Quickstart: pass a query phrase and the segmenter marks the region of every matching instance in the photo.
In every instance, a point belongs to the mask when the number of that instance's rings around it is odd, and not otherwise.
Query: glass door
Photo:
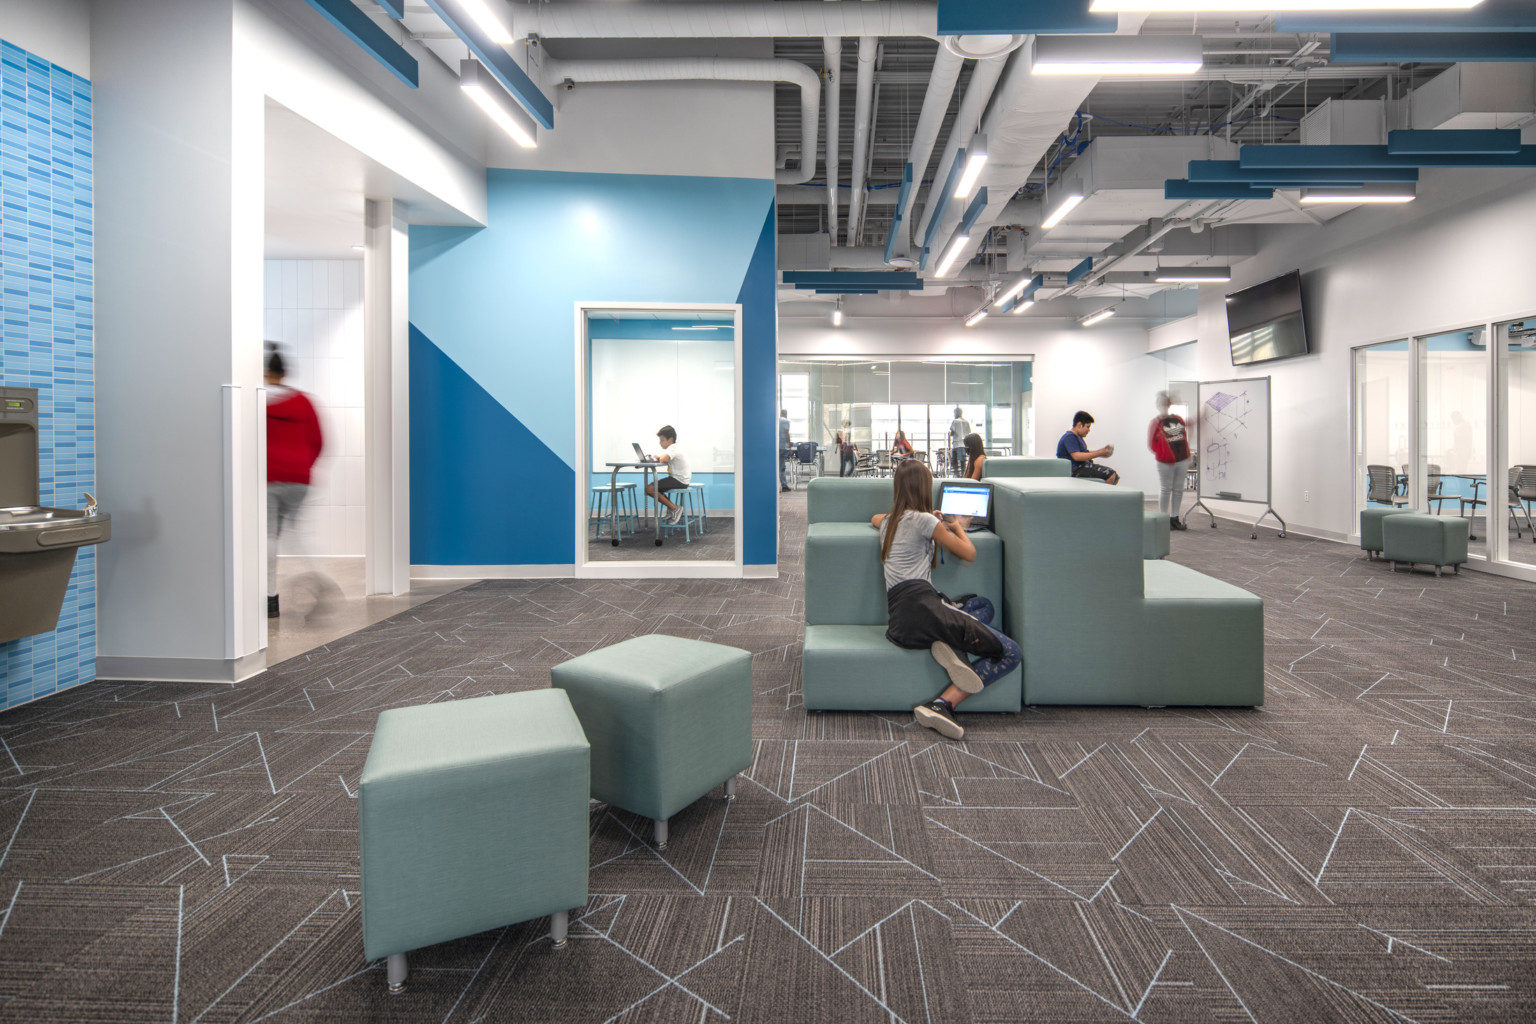
[[[1355,473],[1356,509],[1411,505],[1409,490],[1410,463],[1410,343],[1405,339],[1355,349]]]
[[[1536,566],[1536,445],[1536,317],[1497,324],[1494,332],[1498,358],[1498,427],[1495,436],[1497,458],[1490,460],[1488,482],[1491,557],[1522,565]]]
[[[1488,554],[1488,504],[1491,489],[1487,455],[1488,363],[1485,328],[1476,328],[1428,336],[1420,340],[1421,415],[1417,416],[1419,455],[1412,467],[1411,492],[1416,496],[1415,507],[1436,515],[1455,514],[1471,518],[1469,553]]]

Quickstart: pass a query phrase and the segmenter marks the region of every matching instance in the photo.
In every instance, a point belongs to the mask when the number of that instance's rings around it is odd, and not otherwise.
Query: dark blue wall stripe
[[[540,565],[573,563],[574,472],[412,324],[410,334],[411,563],[421,565]]]
[[[755,469],[743,478],[743,562],[747,565],[775,564],[777,557],[777,411],[775,407],[776,347],[776,313],[775,204],[770,203],[754,254],[736,301],[743,306],[743,410],[743,465]]]

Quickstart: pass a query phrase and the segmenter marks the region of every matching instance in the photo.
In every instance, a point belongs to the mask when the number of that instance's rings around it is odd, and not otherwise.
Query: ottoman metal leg
[[[653,825],[653,832],[655,844],[658,850],[663,850],[667,848],[668,842],[668,824],[666,819],[655,819]]]
[[[734,775],[726,781],[724,785],[724,798],[728,801],[734,801],[736,794],[737,776]]]
[[[387,976],[388,990],[390,994],[398,994],[404,991],[407,974],[407,958],[405,953],[389,955],[387,959]]]
[[[563,949],[567,944],[569,917],[569,911],[558,911],[551,915],[551,936],[554,949]]]

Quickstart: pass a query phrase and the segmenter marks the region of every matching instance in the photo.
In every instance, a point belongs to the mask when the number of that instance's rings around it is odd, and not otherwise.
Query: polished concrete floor
[[[471,580],[413,580],[410,593],[400,596],[364,596],[365,558],[282,557],[277,560],[281,616],[268,620],[268,666],[272,666],[325,645],[365,627],[475,582]]]

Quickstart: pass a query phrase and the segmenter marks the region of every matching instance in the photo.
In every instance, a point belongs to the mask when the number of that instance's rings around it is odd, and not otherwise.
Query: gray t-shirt
[[[885,583],[887,590],[907,580],[918,579],[931,582],[931,577],[934,542],[932,536],[940,521],[932,513],[922,513],[909,510],[895,526],[896,531],[888,555],[883,565]],[[888,517],[882,524],[881,531],[892,527],[892,520]],[[884,543],[883,531],[879,542]]]

